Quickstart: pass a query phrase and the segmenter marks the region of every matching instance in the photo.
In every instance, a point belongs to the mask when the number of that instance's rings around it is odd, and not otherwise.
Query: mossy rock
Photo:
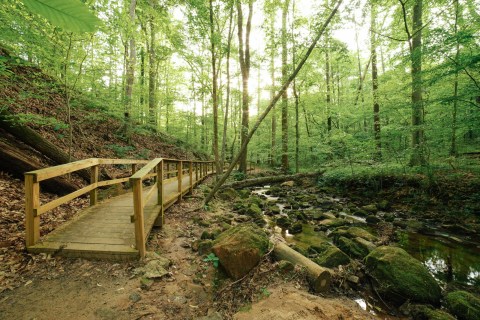
[[[248,208],[246,211],[246,214],[252,217],[257,217],[262,215],[262,211],[260,207],[255,203],[252,203]]]
[[[302,232],[303,230],[303,226],[301,222],[297,222],[292,225],[291,225],[289,229],[288,229],[290,234],[298,234]]]
[[[328,236],[333,238],[335,243],[341,235],[342,236],[349,238],[355,238],[359,237],[369,241],[376,241],[377,237],[371,234],[371,233],[364,229],[359,227],[352,227],[346,228],[342,227],[344,228],[339,228],[332,232],[332,233]]]
[[[198,243],[198,254],[200,255],[204,255],[210,253],[213,245],[213,241],[209,239],[205,240],[203,240]]]
[[[278,226],[284,229],[288,229],[291,226],[292,222],[288,216],[286,215],[282,215],[278,217],[277,218],[275,221]]]
[[[476,320],[480,319],[480,298],[468,292],[464,291],[455,291],[447,294],[445,299],[448,310],[460,320]]]
[[[246,199],[250,196],[251,192],[249,189],[240,189],[242,190],[238,190],[237,192],[241,199]]]
[[[430,306],[426,305],[413,305],[411,306],[410,307],[410,314],[414,320],[455,320],[455,317],[444,311],[436,309],[434,309]]]
[[[284,260],[280,260],[282,261],[279,261],[278,266],[279,269],[284,272],[289,272],[294,270],[295,266],[294,264],[289,261]]]
[[[360,208],[357,208],[353,210],[353,215],[361,217],[365,217],[369,215],[370,214],[366,211]]]
[[[263,200],[258,196],[253,196],[248,199],[249,203],[254,204],[255,204],[261,208],[264,204],[264,200]]]
[[[280,209],[277,205],[270,205],[267,209],[267,210],[270,214],[275,215],[280,214],[281,210]]]
[[[213,234],[207,230],[204,230],[201,235],[200,239],[205,240],[209,239],[212,240],[216,237]]]
[[[350,263],[350,258],[343,252],[335,246],[328,243],[326,243],[319,246],[312,246],[312,250],[313,249],[318,252],[318,255],[312,260],[316,263],[322,266],[329,268],[337,267],[340,265],[345,265]]]
[[[347,224],[349,224],[349,222],[344,219],[340,219],[337,218],[333,219],[327,219],[320,221],[319,225],[328,228],[335,228],[343,226]]]
[[[239,196],[235,189],[231,188],[227,188],[223,190],[218,194],[218,197],[223,200],[230,200],[230,201],[235,199]]]
[[[378,210],[377,206],[374,204],[371,204],[363,206],[362,205],[361,209],[371,214],[375,214]]]
[[[366,217],[366,222],[369,224],[374,224],[372,225],[378,224],[381,220],[380,218],[374,215],[370,215]]]
[[[379,210],[383,210],[385,211],[390,209],[391,207],[391,206],[387,199],[386,201],[385,199],[383,200],[382,200],[377,203],[377,207]]]
[[[344,237],[339,237],[336,243],[336,244],[339,248],[349,256],[353,258],[363,259],[364,257],[368,255],[370,251],[369,248],[364,245],[363,245],[358,242],[348,238]],[[360,239],[362,238],[357,238]]]
[[[233,227],[219,235],[215,241],[212,250],[219,259],[220,264],[224,267],[228,275],[234,279],[238,279],[244,276],[254,267],[258,264],[263,255],[267,252],[269,244],[269,239],[265,232],[255,224],[251,223],[245,223]]]
[[[399,304],[403,303],[408,300],[421,303],[429,303],[437,306],[441,298],[441,289],[433,277],[422,264],[422,263],[411,256],[404,250],[397,247],[381,246],[372,251],[366,256],[365,261],[367,273],[371,278],[376,291],[381,295],[386,297]]]

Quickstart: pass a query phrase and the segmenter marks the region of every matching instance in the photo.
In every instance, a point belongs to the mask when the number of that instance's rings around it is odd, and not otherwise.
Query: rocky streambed
[[[369,203],[364,203],[345,197],[337,197],[314,185],[298,185],[292,181],[283,184],[238,190],[225,189],[220,196],[232,202],[238,222],[251,221],[283,236],[290,246],[319,265],[334,270],[334,290],[353,299],[363,308],[377,315],[409,316],[418,319],[480,319],[480,249],[478,231],[470,226],[449,224],[442,220],[435,220],[428,211],[423,215],[412,215],[405,206],[399,206],[388,199],[382,199]]]

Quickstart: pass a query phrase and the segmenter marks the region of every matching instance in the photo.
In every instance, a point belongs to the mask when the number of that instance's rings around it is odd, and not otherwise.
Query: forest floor
[[[0,273],[0,319],[173,319],[230,319],[336,319],[378,319],[362,309],[352,300],[335,294],[320,296],[308,293],[308,286],[304,275],[300,272],[291,277],[285,277],[268,256],[245,280],[234,285],[225,275],[195,251],[195,240],[199,239],[205,225],[222,227],[224,215],[230,215],[227,202],[215,201],[209,211],[191,211],[199,206],[202,193],[201,186],[192,196],[168,210],[165,228],[152,231],[148,244],[148,250],[158,253],[172,262],[167,276],[154,281],[148,281],[137,274],[136,269],[144,264],[140,261],[124,262],[90,261],[82,259],[70,259],[47,255],[32,255],[25,252],[14,233],[10,234],[12,243],[1,243],[0,260],[3,267]],[[21,181],[2,176],[0,188],[21,189]],[[14,206],[22,206],[19,199],[1,199]],[[14,216],[15,223],[23,223],[22,219]]]

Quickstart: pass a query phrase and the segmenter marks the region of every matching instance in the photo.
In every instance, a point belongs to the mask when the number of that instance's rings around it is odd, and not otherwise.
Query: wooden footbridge
[[[158,158],[153,160],[105,159],[93,158],[25,173],[26,211],[26,247],[29,252],[42,253],[55,253],[63,256],[93,258],[104,258],[118,260],[126,260],[144,257],[146,250],[146,240],[153,226],[162,226],[165,221],[164,211],[188,193],[209,174],[214,173],[214,164],[210,161],[187,161]],[[90,185],[47,203],[40,204],[40,182],[77,171],[90,169],[91,174]],[[90,198],[90,206],[75,217],[50,233],[40,238],[40,217],[58,206],[87,193]],[[100,167],[104,165],[126,165],[131,166],[132,175],[130,177],[99,181]],[[99,203],[97,192],[99,188],[129,182],[133,191]],[[146,181],[153,182],[151,186],[144,186]],[[137,170],[142,165],[141,169]]]

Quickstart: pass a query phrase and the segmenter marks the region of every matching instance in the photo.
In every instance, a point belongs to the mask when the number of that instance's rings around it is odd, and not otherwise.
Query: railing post
[[[195,162],[195,182],[197,183],[199,179],[198,174],[198,162]]]
[[[189,163],[189,170],[190,186],[190,194],[193,193],[193,185],[194,187],[193,180],[193,163],[191,160]]]
[[[145,256],[146,251],[145,240],[144,217],[143,210],[143,187],[141,179],[134,179],[132,187],[133,189],[134,211],[135,235],[136,247],[139,252],[141,259]]]
[[[131,173],[133,175],[136,173],[137,169],[137,164],[132,164]]]
[[[98,182],[99,172],[99,166],[97,165],[95,165],[91,167],[90,178],[90,184],[95,184]],[[94,189],[90,191],[90,206],[97,204],[98,199],[97,188],[96,186]]]
[[[160,207],[160,211],[158,216],[155,222],[155,226],[163,226],[165,222],[164,215],[163,194],[164,190],[163,189],[164,185],[163,183],[164,167],[164,163],[162,159],[157,166],[157,203]]]
[[[178,190],[179,194],[178,199],[179,203],[182,199],[182,181],[183,171],[182,162],[181,160],[177,162],[177,174],[178,186]]]
[[[39,227],[40,223],[40,218],[35,215],[35,211],[39,206],[40,201],[39,198],[39,184],[36,180],[36,176],[29,174],[25,174],[25,197],[26,201],[25,212],[25,220],[26,242],[26,247],[33,246],[37,242],[40,237],[40,231]]]

